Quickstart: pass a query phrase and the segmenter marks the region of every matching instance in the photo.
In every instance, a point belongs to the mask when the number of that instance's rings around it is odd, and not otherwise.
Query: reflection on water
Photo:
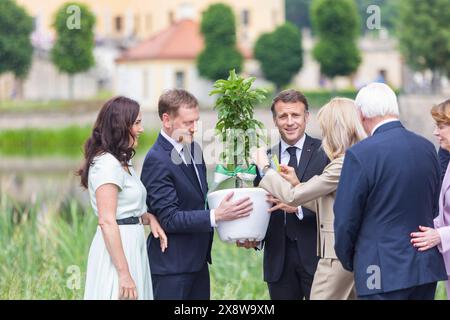
[[[0,157],[0,192],[5,193],[10,197],[22,203],[34,203],[38,201],[43,204],[51,205],[58,204],[74,199],[87,206],[89,205],[88,192],[81,187],[79,177],[75,176],[75,172],[82,163],[82,159],[63,158],[47,157],[49,158]],[[137,174],[140,175],[145,154],[137,154],[133,161]],[[208,167],[208,181],[211,181],[213,173],[213,167]]]
[[[0,188],[1,192],[22,203],[34,203],[37,201],[44,203],[60,203],[73,198],[83,203],[87,203],[87,195],[79,185],[79,179],[74,173],[80,164],[80,160],[67,158],[3,158],[0,159]]]
[[[0,191],[7,194],[12,198],[22,203],[35,202],[38,200],[44,203],[60,203],[66,200],[74,199],[84,204],[88,205],[88,193],[80,185],[80,179],[74,174],[82,163],[82,159],[60,158],[29,158],[17,157],[13,158],[3,157],[0,160]],[[140,156],[132,160],[139,175],[140,173],[144,156]]]

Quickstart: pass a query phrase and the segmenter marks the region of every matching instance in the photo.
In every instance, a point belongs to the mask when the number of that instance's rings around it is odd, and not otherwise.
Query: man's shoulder
[[[309,145],[307,146],[312,148],[314,153],[313,156],[315,158],[319,157],[323,159],[325,165],[327,165],[330,161],[327,156],[322,147],[321,149],[322,141],[319,139],[315,138],[308,135],[306,135],[305,146],[308,144]]]
[[[151,147],[147,153],[145,157],[145,162],[152,161],[152,162],[159,161],[164,161],[164,159],[166,156],[166,152],[163,151],[165,151],[158,142],[157,140]]]
[[[320,139],[307,135],[306,134],[305,144],[308,143],[319,147],[321,145],[322,141]]]
[[[411,140],[412,139],[418,143],[425,145],[423,146],[431,149],[433,149],[437,154],[436,149],[431,141],[424,137],[414,132],[407,130],[405,131],[411,136]]]

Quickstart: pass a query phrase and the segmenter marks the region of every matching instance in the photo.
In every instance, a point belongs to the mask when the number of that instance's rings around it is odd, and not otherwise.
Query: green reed
[[[89,247],[97,226],[97,219],[90,208],[87,208],[73,200],[50,205],[38,201],[34,203],[22,204],[4,194],[0,196],[0,299],[83,299],[85,275]],[[210,267],[211,279],[211,297],[218,300],[239,299],[269,299],[267,287],[262,278],[262,252],[238,248],[234,245],[224,243],[216,236],[214,240],[212,254],[213,263]],[[446,299],[445,287],[443,283],[439,283],[435,299]]]
[[[48,205],[44,203],[22,204],[3,194],[0,198],[0,299],[83,299],[85,276],[88,252],[97,226],[97,219],[90,208],[86,208],[74,201]],[[213,299],[268,299],[267,287],[262,279],[262,254],[223,243],[216,237],[213,247],[213,264],[210,268],[211,276],[211,290]]]

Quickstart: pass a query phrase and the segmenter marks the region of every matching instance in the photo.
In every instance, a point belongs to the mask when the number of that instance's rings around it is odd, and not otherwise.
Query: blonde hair
[[[436,123],[439,125],[443,124],[450,125],[450,99],[447,99],[447,100],[437,105],[433,106],[431,110],[431,114]]]
[[[348,148],[367,137],[361,123],[354,100],[338,97],[334,98],[320,109],[317,116],[319,124],[321,128],[323,137],[322,142],[322,148],[330,160],[332,160],[344,155]]]

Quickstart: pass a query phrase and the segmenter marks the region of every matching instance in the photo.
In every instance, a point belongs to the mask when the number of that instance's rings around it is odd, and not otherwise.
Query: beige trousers
[[[338,259],[322,258],[319,261],[312,285],[310,297],[311,300],[347,300],[356,299],[356,293],[353,273],[345,270]]]

